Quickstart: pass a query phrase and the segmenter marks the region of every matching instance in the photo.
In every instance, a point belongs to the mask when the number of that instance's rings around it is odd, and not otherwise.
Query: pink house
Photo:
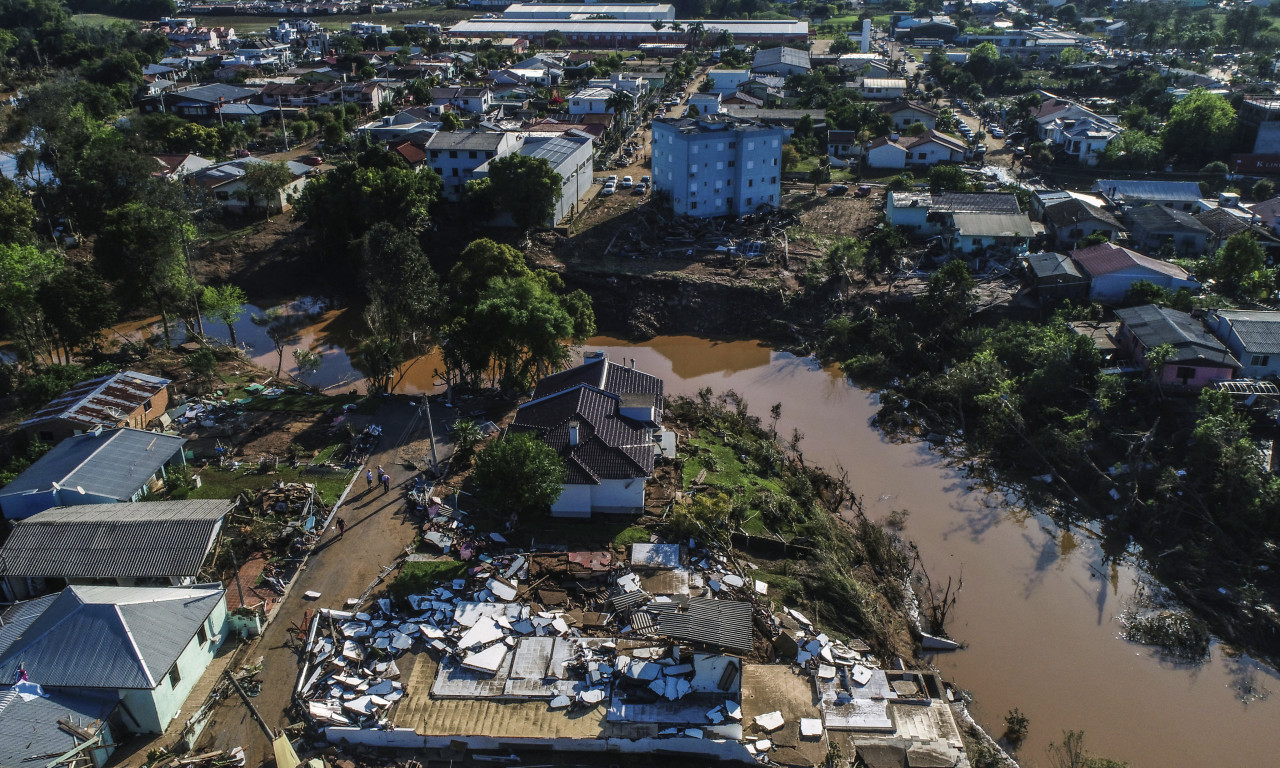
[[[1171,347],[1174,353],[1164,362],[1159,375],[1160,385],[1177,388],[1199,389],[1213,382],[1233,379],[1242,366],[1224,345],[1208,332],[1201,321],[1186,313],[1154,305],[1144,305],[1115,311],[1121,327],[1116,339],[1118,348],[1137,364],[1150,369],[1145,357],[1151,350],[1164,345]]]

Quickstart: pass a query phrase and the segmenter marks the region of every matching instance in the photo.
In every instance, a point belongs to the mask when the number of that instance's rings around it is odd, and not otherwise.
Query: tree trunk
[[[226,323],[228,329],[230,342],[233,347],[237,345],[237,339],[234,324],[230,322]]]

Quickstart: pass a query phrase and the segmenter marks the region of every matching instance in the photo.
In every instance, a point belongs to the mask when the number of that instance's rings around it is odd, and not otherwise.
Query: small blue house
[[[181,437],[129,428],[96,430],[65,439],[0,491],[0,515],[9,520],[22,519],[53,507],[138,501],[153,481],[163,481],[167,467],[186,463],[183,450],[186,441]]]

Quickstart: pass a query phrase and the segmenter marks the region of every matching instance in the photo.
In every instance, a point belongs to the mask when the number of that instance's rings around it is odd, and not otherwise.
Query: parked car
[[[629,175],[627,175],[622,178],[620,186],[624,189],[630,189],[633,185],[633,178]]]
[[[999,139],[1004,138],[1005,134],[1001,128],[997,127],[992,127],[990,132],[992,137]]]
[[[829,196],[838,196],[846,194],[850,188],[846,185],[840,184],[834,184],[826,189],[825,193]]]
[[[651,175],[643,175],[639,181],[643,184],[647,184],[651,183]]]
[[[642,182],[634,186],[633,193],[635,195],[641,195],[645,194],[648,190],[648,183]]]
[[[615,185],[618,181],[618,177],[615,173],[615,175],[611,175],[606,178],[606,185]]]
[[[323,163],[324,161],[322,157],[318,155],[303,156],[300,161],[306,165],[317,166]]]
[[[1025,147],[1021,146],[1016,146],[1014,149],[1013,154],[1015,158],[1019,158],[1023,157],[1026,153]]]
[[[860,197],[865,197],[870,195],[872,191],[872,187],[867,184],[863,184],[858,186],[855,192],[855,196]]]

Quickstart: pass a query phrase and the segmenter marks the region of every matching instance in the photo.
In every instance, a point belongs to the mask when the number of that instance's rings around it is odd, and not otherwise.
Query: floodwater
[[[599,336],[585,348],[606,350],[614,360],[635,358],[636,367],[664,378],[669,393],[692,394],[701,388],[734,389],[766,420],[772,403],[783,403],[779,435],[802,430],[804,456],[829,468],[844,466],[871,516],[882,519],[895,509],[909,511],[904,536],[917,544],[934,583],[963,575],[963,587],[949,623],[949,632],[969,647],[934,660],[947,679],[974,693],[976,719],[996,737],[1003,731],[1004,713],[1017,706],[1030,718],[1030,735],[1019,756],[1024,767],[1049,765],[1045,748],[1067,729],[1084,730],[1089,751],[1142,768],[1275,765],[1280,746],[1280,677],[1253,662],[1232,660],[1215,647],[1212,661],[1197,667],[1170,666],[1148,649],[1119,639],[1115,617],[1135,593],[1137,572],[1130,566],[1104,564],[1100,548],[1086,530],[1060,530],[1048,517],[1031,513],[1000,496],[980,490],[920,443],[891,443],[869,424],[877,409],[875,396],[850,385],[837,370],[748,341],[713,341],[690,337],[660,337],[637,345]],[[1278,695],[1247,705],[1238,702],[1236,691],[1243,682],[1266,688]]]
[[[734,389],[766,420],[771,404],[783,403],[779,434],[789,437],[793,428],[802,431],[805,457],[828,468],[845,467],[869,514],[880,520],[896,509],[908,511],[904,536],[917,544],[934,583],[963,578],[963,587],[949,621],[949,634],[968,645],[963,651],[938,655],[934,661],[946,678],[974,694],[974,717],[996,737],[1003,731],[1003,716],[1015,706],[1030,718],[1030,735],[1017,755],[1025,768],[1049,765],[1045,749],[1066,730],[1084,730],[1089,751],[1142,768],[1275,765],[1280,744],[1280,675],[1248,659],[1232,659],[1215,645],[1212,660],[1196,667],[1166,663],[1155,651],[1120,640],[1117,618],[1138,591],[1140,573],[1133,564],[1106,558],[1089,530],[1060,528],[1047,516],[1025,509],[1014,499],[979,488],[923,444],[889,442],[870,423],[877,410],[876,396],[851,385],[833,368],[777,351],[754,341],[719,341],[673,335],[635,344],[607,337],[592,338],[583,349],[603,349],[616,361],[635,359],[635,366],[665,379],[667,392],[690,395],[707,386],[717,392]],[[361,331],[359,316],[303,300],[284,306],[299,322],[284,351],[284,370],[296,373],[291,350],[302,346],[323,356],[321,367],[307,381],[333,392],[363,389],[363,378],[351,361]],[[253,359],[273,370],[278,357],[263,328],[248,320],[263,309],[251,306],[237,326],[238,341],[250,344]],[[415,360],[396,383],[397,392],[439,391],[438,357]],[[205,331],[225,338],[225,327],[206,318]],[[1247,705],[1238,699],[1246,687],[1263,696]]]

